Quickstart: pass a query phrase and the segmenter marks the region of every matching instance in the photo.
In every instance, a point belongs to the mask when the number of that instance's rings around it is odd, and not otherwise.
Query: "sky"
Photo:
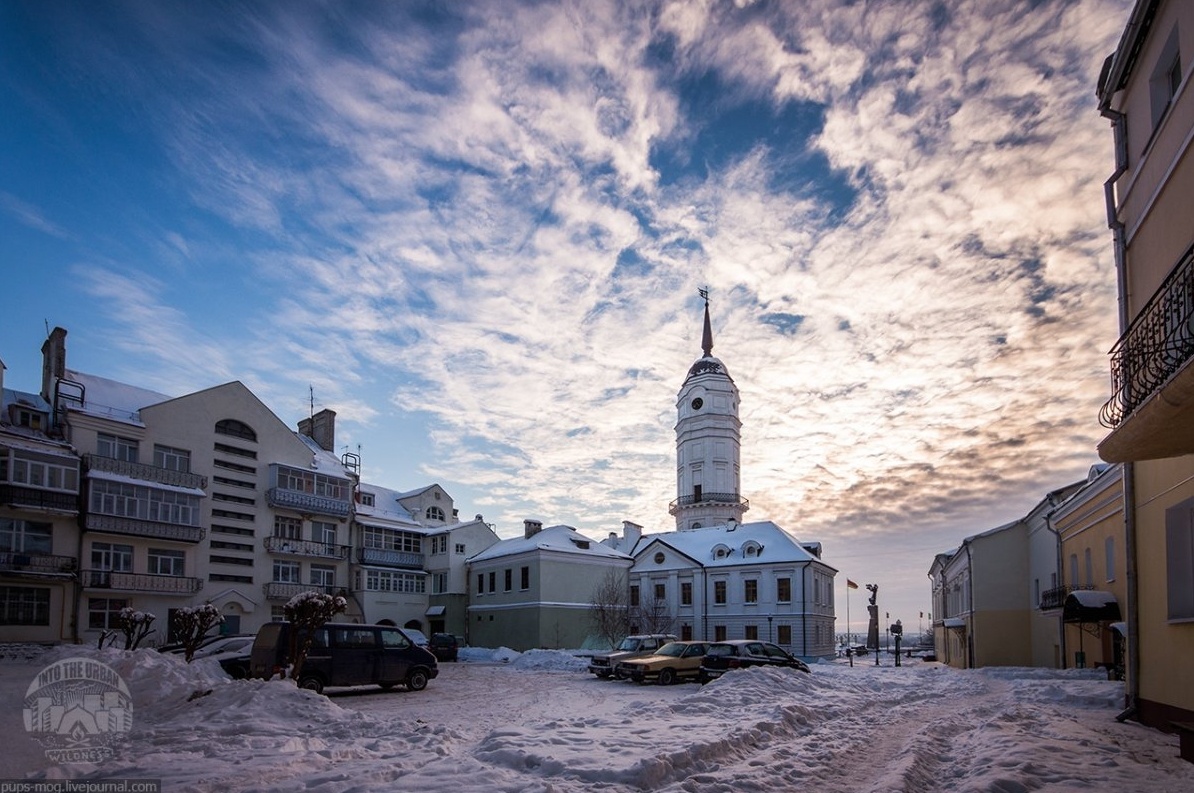
[[[676,392],[701,349],[702,288],[709,288],[715,350],[741,389],[743,495],[751,502],[745,520],[773,520],[803,541],[819,541],[838,575],[837,610],[844,619],[845,579],[878,584],[881,609],[908,624],[931,609],[927,572],[936,553],[1026,514],[1047,492],[1085,477],[1103,435],[1097,411],[1110,394],[1107,353],[1117,337],[1114,269],[1101,186],[1113,169],[1112,132],[1095,107],[1097,73],[1125,26],[1131,0],[959,0],[618,2],[188,3],[166,2],[0,3],[0,305],[6,386],[36,392],[47,328],[66,327],[69,368],[177,395],[240,379],[292,427],[314,408],[337,411],[337,451],[360,452],[365,480],[401,491],[440,482],[466,518],[480,513],[503,536],[517,535],[528,517],[602,536],[631,519],[653,532],[674,529]]]
[[[283,681],[229,680],[211,658],[186,665],[178,655],[65,645],[37,658],[0,661],[0,722],[7,740],[0,767],[6,779],[159,779],[163,791],[230,793],[245,791],[336,793],[371,790],[555,792],[656,790],[713,793],[745,790],[890,791],[1119,791],[1123,793],[1184,793],[1194,787],[1194,765],[1178,757],[1178,738],[1130,721],[1120,724],[1124,685],[1095,670],[1004,668],[959,670],[913,659],[902,665],[815,663],[810,672],[756,668],[733,671],[708,684],[648,685],[598,679],[583,669],[584,661],[561,651],[467,650],[461,663],[441,663],[438,676],[421,693],[365,686],[316,694]],[[36,684],[39,673],[53,663],[78,659],[102,662],[125,683],[132,706],[131,724],[112,759],[98,763],[53,763],[21,721],[28,691],[54,696],[61,683]]]

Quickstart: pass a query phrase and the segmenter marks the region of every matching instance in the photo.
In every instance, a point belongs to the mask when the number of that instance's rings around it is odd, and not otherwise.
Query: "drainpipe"
[[[801,566],[802,614],[802,657],[808,658],[807,649],[807,616],[808,612],[807,595],[805,589],[805,576],[808,565],[807,563]]]
[[[971,545],[968,541],[965,545],[967,552],[967,569],[969,581],[969,593],[968,602],[969,624],[967,632],[967,668],[976,668],[974,654],[974,597],[975,581]]]
[[[1063,584],[1064,569],[1061,533],[1052,524],[1053,515],[1051,511],[1045,518],[1045,523],[1047,530],[1054,534],[1057,548],[1056,577],[1059,586]],[[1064,607],[1062,613],[1057,618],[1060,641],[1061,669],[1067,669],[1067,654],[1066,633],[1064,621]]]

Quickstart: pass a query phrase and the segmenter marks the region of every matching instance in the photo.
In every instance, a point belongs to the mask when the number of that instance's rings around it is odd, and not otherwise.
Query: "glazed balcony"
[[[1194,252],[1194,247],[1186,253],[1111,350],[1112,396],[1100,411],[1100,422],[1112,431],[1099,445],[1099,455],[1108,462],[1126,462],[1176,456],[1194,452],[1194,366],[1190,366],[1194,353]]]
[[[71,575],[77,568],[77,561],[75,557],[19,552],[0,552],[0,573],[11,573],[38,576]]]
[[[80,585],[86,589],[100,589],[117,591],[144,592],[163,594],[192,595],[203,588],[203,579],[189,577],[96,570],[84,570],[80,572]]]
[[[672,501],[669,505],[669,514],[674,515],[682,509],[697,506],[713,506],[740,505],[744,511],[749,508],[749,501],[736,493],[703,493],[684,496]]]
[[[422,569],[424,564],[424,555],[420,553],[378,548],[363,547],[358,549],[357,556],[358,562],[364,564],[409,569]]]
[[[349,546],[325,543],[307,540],[291,539],[282,537],[271,536],[264,538],[263,544],[266,550],[271,553],[341,560],[348,558],[350,550]]]
[[[126,461],[88,453],[84,458],[88,470],[102,471],[165,485],[204,490],[207,486],[207,478],[198,474],[168,469],[146,464]]]
[[[77,493],[47,490],[16,484],[0,483],[0,505],[44,511],[70,513],[77,513],[79,506]]]
[[[266,492],[267,501],[271,507],[277,507],[292,510],[304,514],[314,514],[331,516],[343,518],[349,515],[351,504],[348,499],[337,499],[315,495],[309,493],[279,488],[271,488]]]
[[[346,595],[346,588],[341,586],[328,586],[274,581],[263,584],[263,590],[266,598],[270,600],[289,600],[299,594],[312,591],[330,595]]]
[[[206,536],[203,527],[178,524],[164,523],[139,519],[91,513],[85,517],[85,530],[194,543],[200,542]]]

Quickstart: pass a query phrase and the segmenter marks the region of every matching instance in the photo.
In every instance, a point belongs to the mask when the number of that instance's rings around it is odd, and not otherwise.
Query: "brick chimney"
[[[625,544],[624,552],[631,553],[637,543],[641,539],[642,533],[642,526],[628,520],[623,520],[623,536]]]
[[[300,433],[313,439],[320,448],[333,453],[335,449],[335,422],[336,412],[329,409],[324,409],[312,417],[300,420],[298,427]]]
[[[528,519],[524,519],[524,537],[527,539],[531,538],[542,530],[542,522],[540,521]]]
[[[55,327],[42,346],[43,364],[41,394],[42,398],[53,405],[55,401],[56,384],[58,380],[65,377],[66,365],[66,356],[65,339],[68,331],[60,327]]]

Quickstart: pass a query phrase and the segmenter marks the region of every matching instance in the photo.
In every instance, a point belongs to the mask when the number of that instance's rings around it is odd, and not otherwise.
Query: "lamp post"
[[[772,626],[773,620],[773,615],[769,614],[767,617],[768,623],[768,641],[773,642]]]

